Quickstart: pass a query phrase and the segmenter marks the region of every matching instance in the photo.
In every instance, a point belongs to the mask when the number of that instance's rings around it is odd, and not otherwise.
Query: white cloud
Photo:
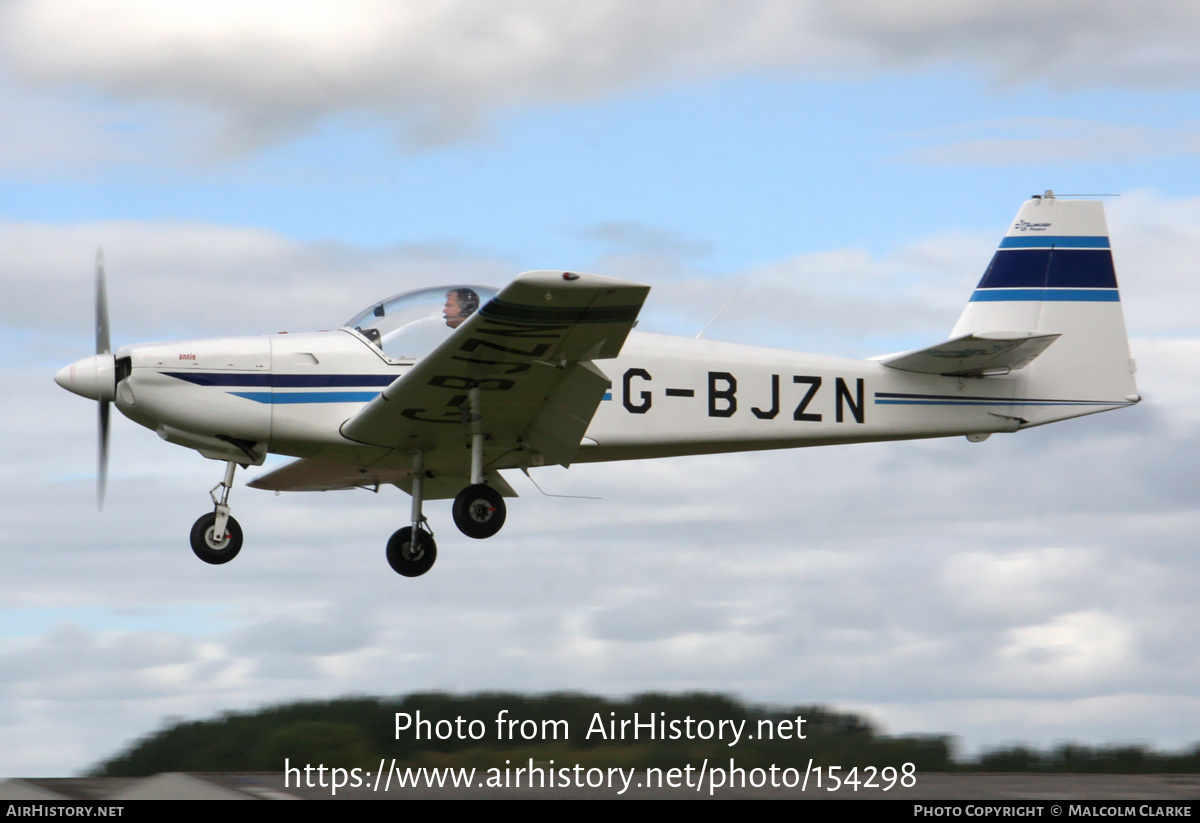
[[[6,125],[0,132],[0,168],[8,179],[19,179],[30,174],[43,175],[92,166],[100,162],[118,162],[131,160],[137,151],[145,149],[145,140],[133,139],[126,133],[121,140],[116,139],[114,116],[96,106],[82,106],[27,88],[22,88],[0,77],[0,118]]]
[[[504,283],[516,273],[502,262],[464,255],[451,248],[412,246],[368,252],[337,243],[300,243],[262,229],[177,221],[112,221],[64,225],[0,221],[0,247],[6,250],[0,273],[7,298],[0,307],[0,323],[8,328],[31,329],[69,337],[91,335],[93,266],[97,245],[104,244],[114,345],[153,339],[301,331],[336,327],[372,302],[402,291],[444,283]]]
[[[1003,120],[966,124],[932,133],[913,135],[926,145],[904,154],[901,159],[913,162],[941,166],[1006,166],[1035,167],[1041,165],[1058,167],[1065,163],[1106,163],[1156,157],[1193,156],[1200,152],[1200,130],[1193,126],[1174,128],[1155,128],[1134,124],[1120,124],[1060,118],[1010,118]]]
[[[1123,194],[1108,202],[1109,227],[1128,325],[1134,334],[1185,337],[1194,336],[1196,327],[1194,261],[1200,257],[1200,197],[1167,198],[1150,191],[1141,190]]]
[[[980,614],[990,618],[1017,619],[1035,617],[1069,600],[1077,600],[1095,586],[1094,559],[1088,550],[1054,548],[999,554],[984,552],[967,552],[955,555],[948,560],[942,575],[942,580],[951,599],[967,614]]]
[[[394,3],[370,0],[343,3],[217,2],[195,7],[133,0],[96,6],[63,0],[23,0],[0,7],[0,24],[10,71],[31,83],[90,86],[117,100],[153,100],[199,106],[218,113],[226,122],[225,141],[243,147],[303,131],[331,114],[368,112],[394,122],[408,141],[433,145],[471,133],[488,113],[500,106],[595,99],[624,89],[736,71],[797,70],[825,77],[951,62],[977,66],[1002,84],[1043,80],[1062,86],[1112,85],[1142,88],[1194,88],[1197,64],[1193,46],[1200,16],[1189,3],[1167,0],[1135,8],[1119,2],[1034,3],[991,0],[959,3],[925,0],[900,6],[880,0],[838,4],[767,0],[732,5],[714,0],[601,0],[582,7],[545,0],[527,0],[498,4],[459,0]]]
[[[1099,678],[1113,673],[1132,662],[1132,651],[1136,638],[1135,634],[1122,620],[1103,613],[1088,611],[1062,615],[1043,624],[1012,629],[1007,632],[1007,641],[998,653],[1005,679],[1025,688],[1044,689],[1049,683],[1059,687],[1094,683]]]

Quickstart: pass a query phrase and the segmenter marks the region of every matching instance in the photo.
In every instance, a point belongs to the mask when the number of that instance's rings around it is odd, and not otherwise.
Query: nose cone
[[[97,354],[80,360],[59,370],[55,376],[56,383],[68,391],[87,398],[100,401],[112,401],[115,395],[115,357],[111,354]]]

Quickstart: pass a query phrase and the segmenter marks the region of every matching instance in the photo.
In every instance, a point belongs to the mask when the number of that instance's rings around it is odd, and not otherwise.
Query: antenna
[[[604,499],[600,497],[576,495],[553,494],[544,491],[533,479],[527,468],[522,467],[521,470],[539,492],[548,497],[574,499],[580,499],[599,500]]]
[[[1118,194],[1092,193],[1079,193],[1057,194],[1052,190],[1048,189],[1041,195],[1036,194],[1032,195],[1030,199],[1055,199],[1059,197],[1118,197],[1122,195]]]
[[[703,335],[727,307],[736,299],[747,284],[749,280],[743,280],[734,293],[714,315],[710,320],[696,336],[696,339],[700,339]]]

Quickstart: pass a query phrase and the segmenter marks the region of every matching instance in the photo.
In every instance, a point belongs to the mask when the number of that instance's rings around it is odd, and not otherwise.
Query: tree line
[[[1165,754],[1139,746],[1087,747],[1071,744],[1043,752],[1019,745],[991,751],[973,759],[955,760],[953,739],[947,735],[885,735],[864,717],[819,706],[759,706],[721,694],[645,694],[619,699],[572,693],[538,695],[420,693],[397,697],[354,697],[271,706],[252,712],[230,712],[213,719],[176,722],[139,740],[92,770],[95,776],[142,776],[171,771],[200,772],[280,771],[286,763],[376,770],[382,758],[399,766],[472,766],[484,768],[533,760],[542,764],[671,768],[707,761],[718,769],[734,758],[742,768],[778,766],[804,769],[810,760],[818,766],[897,768],[911,762],[919,772],[980,771],[1018,771],[1124,773],[1197,772],[1200,768],[1200,744],[1181,754]]]

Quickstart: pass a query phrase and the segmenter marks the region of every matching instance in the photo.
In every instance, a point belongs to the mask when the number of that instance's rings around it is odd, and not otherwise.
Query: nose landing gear
[[[228,500],[237,466],[235,461],[228,461],[223,480],[209,492],[214,504],[214,512],[202,515],[193,525],[190,535],[191,547],[196,556],[204,562],[215,565],[224,564],[234,559],[242,547],[243,535],[239,524],[230,514]]]
[[[418,577],[429,571],[436,559],[436,544],[422,511],[423,501],[423,481],[425,472],[422,452],[416,452],[413,459],[411,525],[397,530],[388,541],[386,555],[389,564],[394,571],[405,577]]]
[[[433,565],[436,559],[436,544],[431,533],[422,528],[415,530],[411,527],[404,527],[395,532],[388,541],[386,555],[389,564],[394,571],[405,577],[416,577],[425,574]]]
[[[227,517],[223,536],[218,539],[216,525],[217,514],[207,513],[199,518],[192,527],[190,539],[192,549],[198,558],[207,563],[217,565],[229,562],[239,553],[243,542],[242,530],[235,518]]]

